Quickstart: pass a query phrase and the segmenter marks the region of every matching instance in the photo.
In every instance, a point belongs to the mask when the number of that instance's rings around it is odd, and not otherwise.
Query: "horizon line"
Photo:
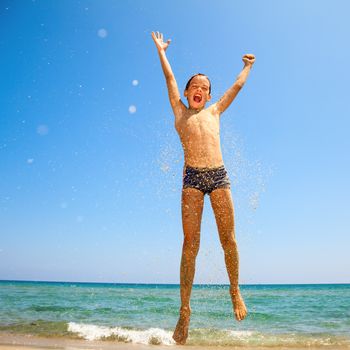
[[[49,280],[38,280],[16,279],[13,280],[9,279],[0,279],[0,283],[3,282],[24,282],[31,283],[29,282],[50,283],[63,283],[70,284],[68,283],[83,284],[99,284],[122,285],[161,285],[180,286],[180,283],[148,282],[116,282],[78,281]],[[350,285],[350,282],[320,282],[316,283],[248,283],[238,284],[241,286],[276,286],[307,285]],[[193,286],[229,286],[229,283],[194,283]]]

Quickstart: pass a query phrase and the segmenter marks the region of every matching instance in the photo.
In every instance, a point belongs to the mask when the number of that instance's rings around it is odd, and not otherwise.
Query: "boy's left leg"
[[[210,193],[210,198],[212,207],[214,212],[219,234],[220,239],[224,252],[226,266],[230,282],[230,293],[234,309],[235,316],[238,321],[243,320],[246,316],[247,310],[239,289],[238,281],[239,277],[239,259],[236,238],[235,240],[234,223],[234,211],[232,198],[230,189],[226,188],[219,188]]]

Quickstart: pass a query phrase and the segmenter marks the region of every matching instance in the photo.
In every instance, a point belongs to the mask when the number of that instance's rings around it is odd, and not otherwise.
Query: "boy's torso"
[[[201,168],[215,168],[223,165],[220,143],[220,116],[214,112],[214,108],[211,106],[198,112],[187,108],[175,116],[175,127],[178,133],[183,146],[185,161],[185,165]]]

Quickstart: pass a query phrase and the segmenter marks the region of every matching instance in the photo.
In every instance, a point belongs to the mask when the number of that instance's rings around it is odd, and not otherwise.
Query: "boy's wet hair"
[[[211,92],[211,84],[210,80],[207,75],[200,73],[196,73],[198,74],[193,75],[188,81],[186,85],[185,90],[189,90],[188,89],[192,80],[197,76],[203,76],[207,78],[209,82],[209,95]]]

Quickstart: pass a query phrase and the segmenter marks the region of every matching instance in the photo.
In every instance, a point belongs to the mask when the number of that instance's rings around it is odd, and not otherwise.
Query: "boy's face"
[[[209,90],[210,84],[208,80],[205,76],[199,76],[194,77],[191,81],[189,86],[187,90],[185,90],[184,94],[188,101],[189,107],[193,109],[203,109],[206,103],[211,99],[211,95],[209,94]]]

